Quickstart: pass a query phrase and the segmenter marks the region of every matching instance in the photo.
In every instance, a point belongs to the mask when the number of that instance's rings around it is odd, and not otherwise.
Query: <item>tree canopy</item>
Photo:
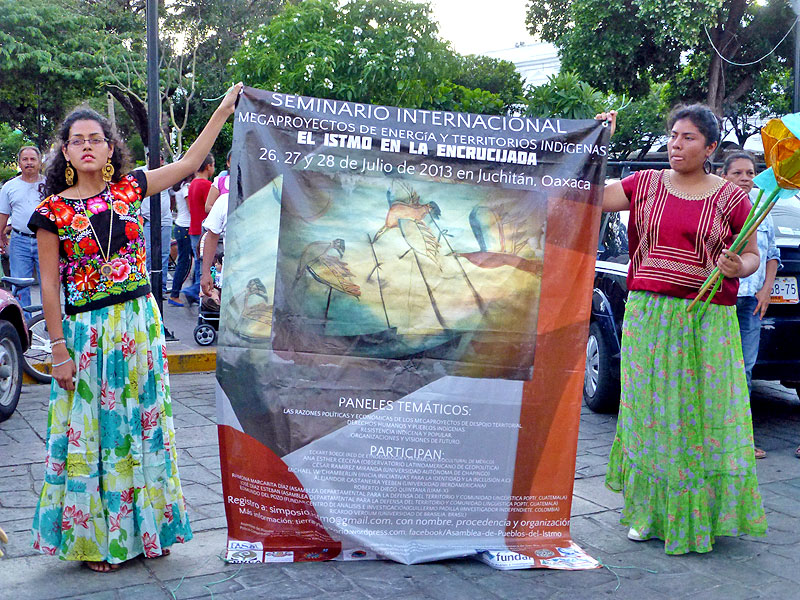
[[[790,64],[791,43],[778,44],[795,18],[788,0],[689,0],[680,2],[657,0],[537,0],[529,2],[526,22],[530,31],[558,45],[562,60],[562,68],[572,70],[592,85],[606,92],[627,93],[639,97],[646,96],[654,83],[668,83],[671,89],[666,93],[674,100],[707,102],[719,116],[746,111],[767,111],[789,93],[781,87]],[[776,46],[777,50],[767,58],[757,61]],[[733,65],[726,61],[754,64]]]
[[[438,27],[432,19],[430,5],[403,0],[350,0],[340,5],[337,0],[306,0],[298,5],[289,5],[266,25],[253,32],[235,55],[234,75],[244,78],[252,85],[289,93],[352,101],[422,108],[500,113],[521,100],[522,81],[511,64],[489,58],[461,57],[437,35]]]
[[[52,130],[67,108],[97,91],[95,80],[99,64],[98,56],[99,44],[96,32],[101,23],[93,17],[76,13],[77,2],[70,0],[27,0],[23,2],[12,0],[0,0],[0,83],[0,122],[5,122],[23,131],[39,145],[43,146]]]

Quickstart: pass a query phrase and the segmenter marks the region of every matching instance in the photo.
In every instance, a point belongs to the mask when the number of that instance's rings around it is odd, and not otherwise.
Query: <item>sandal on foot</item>
[[[756,459],[762,459],[766,458],[767,454],[763,449],[756,447],[754,449],[754,454]]]
[[[795,452],[795,456],[798,458],[800,458],[800,447],[798,447]]]
[[[83,561],[82,566],[94,572],[99,573],[108,573],[117,571],[121,566],[117,564],[111,564],[106,561]]]

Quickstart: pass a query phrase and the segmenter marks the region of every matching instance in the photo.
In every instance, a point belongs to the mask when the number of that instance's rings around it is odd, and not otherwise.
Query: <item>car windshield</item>
[[[791,246],[796,247],[800,246],[800,200],[797,195],[793,197],[780,199],[771,212],[775,228],[776,239],[776,243],[781,246]]]

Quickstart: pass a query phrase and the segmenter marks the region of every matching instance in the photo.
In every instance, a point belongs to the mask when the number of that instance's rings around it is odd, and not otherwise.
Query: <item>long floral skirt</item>
[[[622,390],[618,423],[606,476],[606,486],[625,495],[621,521],[643,535],[664,540],[666,554],[711,551],[715,536],[764,535],[767,527],[756,475],[750,407],[735,307],[711,304],[699,322],[695,312],[687,313],[688,300],[634,290],[629,294],[624,318],[621,362]]]
[[[63,323],[67,347],[77,366],[76,391],[67,393],[53,381],[49,406],[44,483],[33,521],[33,548],[66,560],[122,562],[141,554],[153,558],[173,543],[187,541],[192,538],[179,478],[163,329],[157,305],[151,295],[67,317]]]

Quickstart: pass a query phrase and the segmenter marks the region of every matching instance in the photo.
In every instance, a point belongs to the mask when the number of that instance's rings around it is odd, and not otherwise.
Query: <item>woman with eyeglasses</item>
[[[66,118],[58,133],[57,149],[48,166],[44,187],[46,198],[32,215],[29,226],[36,234],[40,259],[42,303],[52,346],[52,384],[49,408],[44,481],[33,523],[33,547],[40,552],[79,562],[98,573],[116,570],[120,564],[142,554],[148,559],[168,555],[170,545],[192,538],[179,478],[163,329],[159,309],[152,296],[146,265],[146,250],[139,213],[142,199],[161,192],[194,172],[207,155],[227,118],[232,114],[241,83],[231,87],[200,135],[179,161],[154,170],[126,172],[127,150],[104,117],[89,109],[76,109]],[[58,289],[64,289],[63,321]]]

